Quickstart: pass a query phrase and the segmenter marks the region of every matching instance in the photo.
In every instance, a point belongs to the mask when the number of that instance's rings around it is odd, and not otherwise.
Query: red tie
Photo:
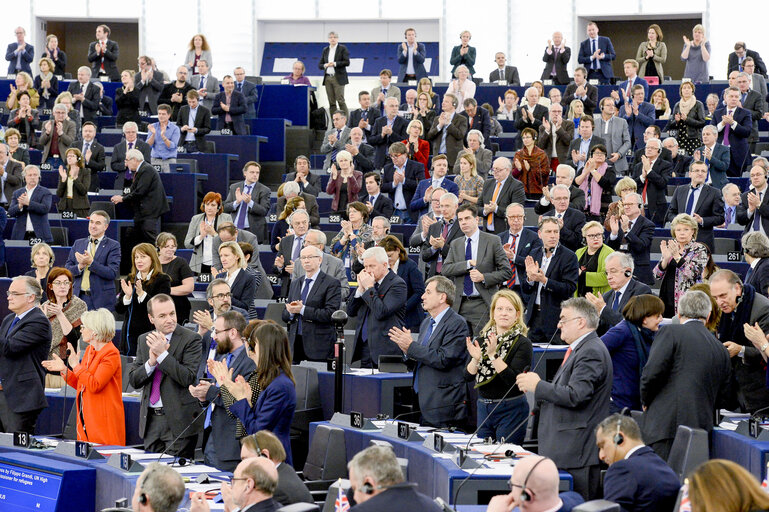
[[[563,366],[570,356],[572,352],[572,348],[573,347],[569,346],[566,352],[563,360],[561,366]]]

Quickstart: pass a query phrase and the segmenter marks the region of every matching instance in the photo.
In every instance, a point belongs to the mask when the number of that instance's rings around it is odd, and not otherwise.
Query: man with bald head
[[[662,147],[659,139],[651,138],[646,143],[641,161],[635,165],[632,176],[636,182],[644,204],[647,205],[647,217],[659,225],[663,224],[668,205],[666,197],[668,180],[672,177],[672,164],[660,157]]]
[[[349,152],[353,158],[353,165],[354,169],[360,171],[364,174],[374,170],[375,149],[372,146],[365,142],[363,129],[359,127],[353,127],[350,131],[350,137],[348,142],[345,146],[345,150]]]
[[[542,59],[545,64],[541,77],[542,80],[552,80],[554,85],[565,85],[569,84],[569,79],[567,67],[571,56],[571,49],[564,44],[562,32],[557,31],[552,34],[552,39],[547,41],[546,48]]]
[[[250,457],[240,462],[236,468],[230,481],[228,493],[231,497],[233,504],[239,508],[240,512],[273,512],[278,510],[283,506],[272,498],[277,487],[278,473],[273,462],[265,457]],[[204,492],[191,493],[191,505],[190,512],[209,512],[210,508]]]
[[[488,504],[487,512],[506,512],[517,506],[523,512],[566,511],[585,501],[576,493],[569,492],[559,496],[559,474],[555,463],[547,457],[535,456],[529,456],[521,459],[514,465],[512,474],[509,483],[511,490],[510,494],[494,496]],[[528,498],[523,498],[524,492]]]
[[[177,68],[176,73],[176,80],[165,85],[162,90],[158,102],[160,104],[166,104],[172,107],[171,120],[177,120],[181,107],[188,104],[187,97],[187,93],[195,88],[188,82],[188,70],[186,66],[182,65]],[[187,123],[183,122],[180,126]]]

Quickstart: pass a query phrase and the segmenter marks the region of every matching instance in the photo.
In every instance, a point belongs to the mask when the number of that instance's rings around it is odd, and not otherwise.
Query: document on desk
[[[216,473],[221,473],[221,471],[213,467],[202,464],[197,465],[190,465],[179,467],[178,465],[173,467],[175,471],[181,474],[198,474],[205,473],[209,474]],[[218,484],[219,488],[221,485],[221,481]],[[167,462],[166,465],[170,465]]]
[[[717,426],[725,430],[735,431],[737,428],[737,424],[730,421],[723,421]]]

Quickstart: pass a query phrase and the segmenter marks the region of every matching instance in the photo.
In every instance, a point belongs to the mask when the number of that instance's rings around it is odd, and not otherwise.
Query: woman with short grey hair
[[[750,232],[742,237],[742,243],[743,253],[746,261],[750,266],[745,277],[745,284],[753,286],[759,294],[769,297],[769,237],[760,232]]]

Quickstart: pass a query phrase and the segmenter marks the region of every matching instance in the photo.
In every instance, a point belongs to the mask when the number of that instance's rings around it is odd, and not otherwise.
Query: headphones
[[[534,491],[527,488],[527,484],[530,477],[538,465],[548,458],[544,457],[537,461],[527,475],[524,481],[523,486],[520,497],[520,502],[530,502],[536,494],[535,495]]]
[[[140,504],[145,505],[146,505],[148,501],[147,497],[145,493],[141,493],[138,500]]]
[[[366,482],[361,486],[361,490],[364,494],[368,495],[372,495],[375,491],[375,489],[370,483]]]
[[[630,269],[626,269],[624,272],[624,276],[627,277],[631,277],[632,275],[632,271]]]
[[[616,447],[624,442],[624,437],[622,433],[620,431],[621,424],[621,420],[617,420],[617,427],[615,435],[613,437],[613,441]]]

